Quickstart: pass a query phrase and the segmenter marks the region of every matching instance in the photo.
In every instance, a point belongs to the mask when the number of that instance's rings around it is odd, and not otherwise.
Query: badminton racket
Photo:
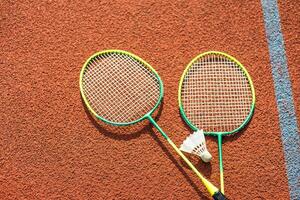
[[[194,166],[163,131],[151,116],[151,115],[159,105],[163,96],[163,86],[162,81],[156,71],[146,62],[134,54],[125,51],[117,50],[105,50],[97,53],[91,56],[85,63],[80,74],[80,91],[84,102],[91,114],[100,120],[111,125],[120,126],[125,126],[134,124],[143,120],[149,120],[187,164],[196,174],[205,186],[212,197],[216,200],[222,200],[226,199],[224,195],[197,170]]]
[[[179,92],[178,96],[180,112],[186,123],[195,131],[199,129],[203,129],[205,135],[210,135],[217,136],[218,140],[218,144],[221,192],[224,194],[224,184],[222,154],[222,136],[232,134],[237,132],[246,126],[253,114],[255,103],[255,93],[252,81],[248,73],[241,63],[233,57],[221,52],[211,51],[199,55],[192,60],[187,66],[181,78],[179,86]]]

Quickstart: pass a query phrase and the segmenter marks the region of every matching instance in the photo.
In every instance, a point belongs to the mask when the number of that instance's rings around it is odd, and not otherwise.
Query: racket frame
[[[146,119],[150,121],[153,125],[162,135],[168,142],[178,154],[184,160],[205,186],[211,196],[216,200],[226,200],[226,198],[220,191],[217,187],[216,187],[199,172],[196,168],[189,160],[179,149],[172,141],[168,136],[160,127],[154,120],[151,115],[157,108],[160,104],[162,100],[163,96],[163,84],[161,79],[157,73],[152,66],[139,57],[129,52],[121,50],[117,50],[111,49],[113,50],[107,50],[101,51],[92,55],[84,64],[82,69],[80,73],[80,78],[79,82],[80,88],[80,92],[84,102],[91,114],[95,116],[98,119],[108,124],[115,126],[121,126],[132,125]],[[142,117],[134,121],[125,123],[119,123],[113,122],[102,117],[97,114],[93,109],[89,103],[83,91],[84,91],[83,82],[83,78],[85,70],[88,66],[89,62],[94,58],[101,55],[108,54],[111,53],[118,53],[127,55],[135,59],[153,72],[158,79],[160,88],[160,94],[156,104],[151,110]]]
[[[135,124],[143,120],[148,119],[151,115],[157,108],[160,104],[161,101],[163,97],[163,84],[161,79],[158,74],[152,66],[139,57],[131,53],[126,51],[120,50],[110,49],[112,50],[106,50],[98,52],[89,57],[87,61],[84,64],[82,69],[80,73],[80,79],[79,83],[80,87],[80,92],[85,104],[87,105],[87,107],[92,114],[98,119],[108,124],[115,126],[125,126]],[[90,61],[95,58],[102,55],[109,54],[111,53],[115,53],[120,54],[127,55],[139,62],[144,66],[154,73],[159,83],[160,88],[160,92],[156,105],[147,113],[142,117],[136,120],[129,122],[124,123],[114,122],[104,118],[104,117],[98,115],[93,109],[90,105],[85,94],[84,93],[83,78],[85,71],[89,65]]]
[[[227,132],[205,132],[205,129],[204,131],[205,135],[211,135],[215,136],[222,135],[229,135],[237,132],[246,126],[246,125],[250,120],[254,112],[255,104],[256,99],[255,94],[254,86],[251,78],[249,74],[243,65],[237,60],[233,57],[223,52],[215,51],[208,51],[197,56],[188,64],[181,77],[179,85],[178,95],[178,99],[180,112],[184,120],[194,131],[198,130],[198,129],[187,117],[184,111],[184,109],[182,103],[181,94],[181,90],[183,83],[185,77],[189,71],[189,70],[193,65],[193,63],[203,56],[210,54],[218,54],[224,56],[233,61],[238,65],[243,72],[247,78],[250,85],[252,96],[252,102],[249,114],[248,115],[245,119],[243,123],[237,128],[231,131]]]
[[[223,52],[215,51],[209,51],[198,55],[194,59],[190,61],[183,73],[180,79],[178,93],[179,110],[184,120],[190,127],[193,131],[197,131],[198,129],[187,117],[184,111],[184,109],[182,103],[181,92],[183,84],[184,79],[192,66],[193,66],[194,62],[195,62],[200,58],[210,54],[221,55],[236,63],[241,70],[242,70],[248,81],[250,85],[252,96],[252,101],[250,110],[248,115],[245,119],[243,123],[237,128],[231,131],[227,132],[205,132],[205,130],[203,130],[205,135],[217,136],[218,140],[218,151],[219,157],[220,179],[220,188],[222,193],[224,194],[224,177],[223,173],[222,142],[222,136],[233,134],[239,131],[246,126],[246,125],[250,120],[254,112],[255,104],[256,99],[255,94],[254,86],[251,78],[245,67],[236,59],[233,57]]]

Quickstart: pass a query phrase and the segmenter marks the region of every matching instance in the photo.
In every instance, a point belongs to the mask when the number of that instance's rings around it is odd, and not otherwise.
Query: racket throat
[[[161,134],[164,138],[168,140],[169,138],[159,126],[155,121],[149,114],[147,117],[148,119],[153,125]]]

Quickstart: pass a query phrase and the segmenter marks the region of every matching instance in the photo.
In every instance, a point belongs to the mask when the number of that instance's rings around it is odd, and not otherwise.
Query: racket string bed
[[[80,86],[81,94],[86,105],[95,117],[109,124],[117,126],[132,125],[147,118],[161,134],[194,172],[205,186],[212,197],[216,200],[226,200],[226,197],[211,183],[202,175],[159,126],[151,116],[162,100],[163,92],[163,87],[162,82],[155,70],[147,63],[140,58],[128,52],[117,50],[106,50],[108,51],[99,52],[90,57],[83,66],[80,76]],[[202,131],[203,139],[204,136]]]
[[[90,63],[84,74],[83,81],[83,85],[87,99],[98,114],[110,121],[119,122],[128,122],[133,121],[141,117],[145,112],[149,112],[154,107],[158,100],[160,91],[159,90],[159,83],[155,75],[141,63],[128,56],[116,53],[106,55],[102,55],[93,59]],[[156,87],[152,87],[153,83]]]
[[[249,113],[252,101],[252,94],[247,79],[244,75],[242,70],[238,67],[236,63],[226,58],[215,55],[210,55],[196,61],[191,67],[183,82],[182,95],[182,101],[187,118],[194,122],[196,126],[203,128],[207,132],[212,132],[217,130],[221,132],[225,132],[229,130],[233,130],[239,126],[245,119]]]

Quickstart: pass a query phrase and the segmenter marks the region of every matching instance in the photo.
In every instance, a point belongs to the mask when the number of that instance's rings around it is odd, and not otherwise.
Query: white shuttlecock
[[[208,152],[204,135],[203,130],[197,130],[197,131],[188,136],[183,142],[180,147],[180,150],[185,152],[197,155],[205,162],[209,162],[212,158],[211,154]]]

